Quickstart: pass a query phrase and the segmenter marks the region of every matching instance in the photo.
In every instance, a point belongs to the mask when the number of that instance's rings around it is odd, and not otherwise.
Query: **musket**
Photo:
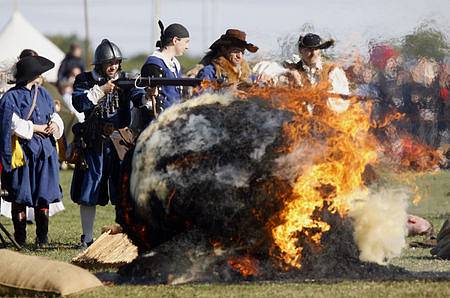
[[[341,98],[345,100],[354,99],[355,99],[358,101],[364,101],[379,100],[379,97],[373,96],[374,97],[369,96],[353,95],[349,94],[333,93],[327,93],[328,96],[333,98],[334,97]]]
[[[125,78],[120,78],[114,81],[115,85],[121,88],[126,88],[124,89],[136,87],[140,88],[149,87],[154,88],[152,87],[167,86],[188,86],[195,87],[200,85],[203,80],[196,78],[175,78],[145,77],[141,77],[133,78],[123,77]]]

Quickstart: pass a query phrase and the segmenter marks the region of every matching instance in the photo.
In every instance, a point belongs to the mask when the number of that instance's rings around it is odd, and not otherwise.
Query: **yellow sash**
[[[11,168],[14,169],[25,165],[25,159],[23,151],[18,139],[19,138],[15,135],[14,134],[11,138],[12,150],[12,161]]]
[[[11,139],[12,151],[12,159],[11,168],[14,169],[25,165],[25,157],[22,148],[16,135],[12,135]],[[26,120],[29,120],[35,108],[37,95],[38,93],[38,84],[34,85],[35,89],[35,91],[32,102],[32,105],[28,114],[26,117]]]

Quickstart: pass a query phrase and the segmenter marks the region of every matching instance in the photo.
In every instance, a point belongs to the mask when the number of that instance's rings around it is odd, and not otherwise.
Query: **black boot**
[[[48,231],[49,217],[49,213],[48,206],[44,206],[46,207],[39,207],[35,208],[36,233],[36,243],[38,246],[42,246],[48,244]]]
[[[26,242],[26,206],[24,205],[13,202],[12,204],[11,213],[14,229],[14,238],[17,243],[21,246],[24,246]]]

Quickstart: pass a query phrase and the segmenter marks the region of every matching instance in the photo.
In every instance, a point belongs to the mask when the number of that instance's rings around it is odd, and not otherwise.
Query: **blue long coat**
[[[101,143],[101,152],[89,146],[84,150],[84,155],[88,168],[84,169],[77,165],[74,171],[71,187],[71,197],[74,202],[79,204],[91,206],[96,205],[106,205],[110,200],[113,205],[117,202],[119,193],[120,177],[120,169],[121,163],[113,144],[108,137],[103,140],[97,140]],[[102,77],[93,76],[93,72],[86,72],[77,76],[74,85],[74,91],[72,95],[72,102],[75,109],[79,112],[84,112],[87,120],[95,106],[89,99],[86,92],[96,85],[101,85],[105,81]],[[132,89],[130,90],[123,90],[119,92],[119,107],[116,113],[103,119],[104,122],[112,123],[115,129],[123,128],[129,125],[131,116],[130,110],[132,97]],[[142,92],[135,95],[142,97]]]
[[[44,137],[34,134],[31,140],[20,139],[21,146],[23,150],[26,164],[23,166],[15,169],[11,169],[12,154],[11,145],[11,126],[13,113],[16,113],[20,118],[25,119],[30,110],[35,89],[30,90],[22,86],[16,86],[7,91],[0,100],[0,117],[2,124],[0,131],[0,155],[3,168],[2,179],[4,185],[10,194],[7,200],[33,207],[43,204],[48,204],[57,201],[62,198],[62,194],[59,183],[59,164],[54,137]],[[47,124],[50,120],[52,115],[55,111],[54,102],[51,96],[44,87],[38,87],[38,94],[36,100],[36,106],[29,120],[36,124]]]
[[[197,75],[197,78],[204,80],[214,80],[218,79],[216,75],[216,71],[214,65],[212,64],[208,64],[199,71]]]
[[[159,74],[153,71],[149,66],[154,65],[159,68],[159,72],[162,76],[166,78],[181,78],[182,74],[180,69],[176,69],[176,73],[172,72],[161,58],[154,56],[149,56],[143,66],[141,70],[141,76],[156,76]],[[159,94],[162,98],[162,108],[166,109],[175,104],[181,102],[181,96],[182,88],[179,86],[164,86],[159,89]]]

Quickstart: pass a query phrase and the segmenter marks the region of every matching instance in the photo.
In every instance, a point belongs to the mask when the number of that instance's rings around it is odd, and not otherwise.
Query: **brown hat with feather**
[[[237,29],[228,29],[225,34],[224,34],[210,46],[210,49],[213,50],[217,49],[222,46],[228,47],[233,46],[234,46],[247,49],[249,52],[254,53],[258,50],[258,47],[246,41],[246,33]]]

